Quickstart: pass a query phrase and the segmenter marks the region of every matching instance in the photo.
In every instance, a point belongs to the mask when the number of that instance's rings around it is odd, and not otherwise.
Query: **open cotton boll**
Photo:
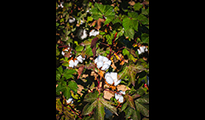
[[[141,54],[145,52],[146,51],[147,53],[148,49],[144,46],[140,46],[138,50],[137,48],[138,54]]]
[[[69,63],[69,67],[73,67],[72,68],[76,66],[78,66],[76,65],[80,62],[77,60],[70,60]]]
[[[65,51],[69,51],[70,48],[69,47],[67,48],[62,50],[61,54],[64,56],[65,54],[64,50]],[[72,56],[70,53],[70,57]],[[71,53],[73,52],[69,52]]]
[[[83,63],[83,60],[85,60],[85,57],[84,59],[81,55],[77,57],[77,60],[81,63]]]
[[[115,93],[115,99],[119,101],[121,103],[125,102],[124,101],[124,96],[123,98],[122,94],[125,95],[125,91],[121,91],[121,89],[119,92]]]
[[[111,85],[114,83],[114,86],[116,86],[121,82],[121,78],[120,80],[117,80],[117,73],[115,72],[111,72],[109,73],[108,71],[105,75],[106,82]]]
[[[79,38],[84,39],[88,36],[87,35],[86,30],[84,28],[82,36]]]
[[[89,36],[94,36],[99,35],[99,31],[94,29],[90,31]]]
[[[74,18],[69,18],[69,23],[71,23],[75,22],[75,18],[73,17]]]
[[[68,104],[70,103],[73,104],[73,98],[71,97],[67,100],[66,101]]]
[[[59,3],[61,4],[57,6],[63,8],[65,6],[61,5],[64,3],[62,2]]]
[[[106,57],[100,55],[94,60],[95,64],[97,64],[97,66],[100,69],[101,68],[101,70],[103,70],[106,71],[110,66],[111,65],[111,61]],[[101,68],[102,67],[102,68]]]

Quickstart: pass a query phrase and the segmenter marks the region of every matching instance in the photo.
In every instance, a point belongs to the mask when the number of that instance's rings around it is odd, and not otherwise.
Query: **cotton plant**
[[[97,66],[97,68],[102,70],[105,71],[109,68],[111,64],[111,60],[110,60],[106,57],[99,55],[94,61],[94,62]]]

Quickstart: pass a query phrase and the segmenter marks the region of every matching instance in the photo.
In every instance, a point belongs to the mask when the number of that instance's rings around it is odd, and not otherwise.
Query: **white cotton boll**
[[[108,76],[106,79],[106,82],[111,85],[113,84],[113,79],[112,78]]]
[[[63,8],[65,6],[61,5],[64,3],[62,2],[59,3],[61,4],[57,6]]]
[[[72,97],[67,100],[65,101],[68,103],[74,104],[73,103],[73,98]]]
[[[103,62],[97,62],[97,67],[100,68],[103,66]]]
[[[72,68],[74,67],[74,62],[75,61],[71,60],[69,62],[69,67],[73,67]]]
[[[137,48],[138,54],[142,54],[142,53],[139,48],[138,50]]]
[[[123,103],[124,99],[122,95],[115,93],[115,99],[117,100],[121,103]]]
[[[83,32],[83,36],[82,34],[81,39],[85,39],[87,36],[86,30],[84,28]]]
[[[108,69],[110,65],[106,64],[105,63],[101,69],[102,70],[107,70]]]
[[[76,65],[80,62],[77,60],[74,61],[74,66],[78,66]]]
[[[81,55],[77,57],[77,60],[81,63],[83,63],[83,59]],[[84,59],[85,61],[85,58]]]
[[[71,23],[75,22],[75,18],[73,17],[74,18],[69,18],[69,23]]]
[[[95,31],[95,29],[94,29],[90,31],[89,35],[90,37],[93,36],[99,35],[99,31]]]
[[[114,82],[114,86],[116,86],[121,82],[121,78],[120,80]]]
[[[112,81],[112,83],[111,82],[107,84],[109,84],[112,85],[113,81],[114,82],[114,86],[117,86],[121,81],[122,80],[117,80],[117,73],[115,72],[109,72],[111,73],[107,72],[105,75],[106,82],[108,78],[109,80],[107,81],[109,81],[111,77]],[[110,84],[110,83],[111,83],[112,84]]]
[[[120,90],[120,93],[124,95],[125,95],[125,91]]]

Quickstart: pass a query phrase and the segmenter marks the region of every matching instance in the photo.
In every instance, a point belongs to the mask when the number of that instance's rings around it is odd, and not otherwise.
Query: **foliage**
[[[149,119],[149,78],[149,59],[148,55],[149,51],[149,1],[145,0],[141,0],[137,2],[121,0],[101,0],[94,2],[91,0],[67,0],[62,3],[58,0],[56,3],[56,119],[66,119],[73,120],[77,119],[88,120],[102,120],[121,119],[125,120],[132,119],[134,120]],[[107,70],[102,70],[96,66],[95,59],[99,56],[107,57],[111,64]],[[111,85],[106,82],[105,75],[108,72],[117,73],[117,79],[122,81],[117,85]],[[123,96],[123,102],[121,102],[115,98],[115,93]],[[88,35],[94,29],[100,33],[96,35]],[[114,96],[106,98],[105,92],[108,92]],[[145,49],[144,52],[139,52],[143,45]],[[119,86],[126,86],[126,89],[121,90]],[[119,91],[125,91],[125,94],[120,94]],[[67,102],[71,97],[73,102]],[[108,111],[112,113],[109,117],[108,115]]]

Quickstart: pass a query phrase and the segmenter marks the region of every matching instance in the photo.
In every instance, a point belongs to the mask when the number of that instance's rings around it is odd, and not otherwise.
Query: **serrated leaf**
[[[137,18],[138,14],[137,12],[128,12],[128,16],[132,18]]]
[[[106,6],[104,15],[106,16],[106,17],[115,15],[116,14],[112,11],[114,10],[113,6],[108,5],[104,5]]]
[[[106,12],[104,11],[106,7],[105,5],[99,4],[95,2],[94,6],[98,8],[98,10],[102,13]]]
[[[112,21],[115,17],[116,16],[107,16],[106,21],[105,19],[104,25],[106,25]]]
[[[93,93],[91,92],[85,95],[84,100],[84,101],[88,102],[92,102],[96,100],[99,94],[98,91],[94,91]]]
[[[132,21],[129,17],[125,17],[122,22],[122,24],[124,28],[125,31],[129,30],[128,29],[132,27]]]
[[[147,116],[145,117],[149,117],[149,111],[144,105],[140,103],[135,100],[136,109],[140,111],[142,115]]]
[[[97,100],[95,100],[92,104],[88,103],[85,105],[82,111],[83,116],[84,115],[87,115],[92,112],[94,108],[95,108],[97,104]]]
[[[133,26],[134,30],[138,31],[138,21],[136,20],[131,21],[133,22]]]
[[[125,37],[127,37],[131,39],[135,38],[134,37],[135,32],[134,31],[132,28],[128,28],[125,32],[124,36],[125,34]]]
[[[104,110],[104,105],[99,101],[101,100],[97,100],[97,106],[95,111],[94,118],[97,120],[104,120],[105,111]]]
[[[65,92],[64,90],[63,94],[66,98],[67,99],[71,98],[70,97],[70,88],[68,87],[66,87]]]
[[[73,77],[73,75],[71,74],[63,74],[62,78],[63,77],[66,77],[64,78],[69,79]]]
[[[139,16],[138,14],[137,20],[138,20],[143,24],[148,24],[149,22],[148,18],[142,14],[140,14]]]
[[[111,105],[112,104],[114,104],[110,101],[107,101],[101,97],[99,98],[101,99],[99,99],[106,108],[110,110],[110,111],[114,113],[118,116],[117,112],[117,108],[116,107]]]
[[[76,82],[74,81],[69,81],[68,84],[69,88],[75,93],[77,93],[77,91],[78,87]]]
[[[135,3],[135,5],[133,7],[135,11],[139,11],[140,9],[143,5],[139,2],[137,3]]]

